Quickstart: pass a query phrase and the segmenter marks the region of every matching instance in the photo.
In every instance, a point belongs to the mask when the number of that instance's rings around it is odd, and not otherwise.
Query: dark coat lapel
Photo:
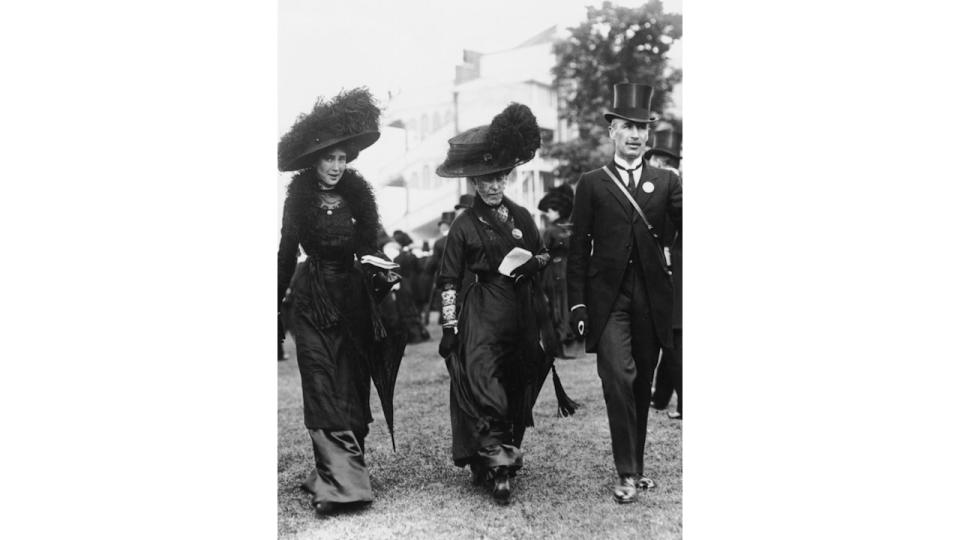
[[[635,212],[633,209],[631,204],[622,190],[614,183],[615,181],[605,172],[601,171],[602,177],[602,181],[605,187],[618,202],[623,210],[628,216]],[[604,168],[611,172],[615,178],[620,178],[612,161],[604,167]]]
[[[648,181],[655,186],[654,192],[655,190],[662,187],[657,186],[656,178],[659,176],[659,171],[653,167],[647,164],[644,164],[641,173],[636,192],[635,198],[640,206],[644,208],[647,201],[653,196],[653,192],[648,193],[643,190],[643,184]]]

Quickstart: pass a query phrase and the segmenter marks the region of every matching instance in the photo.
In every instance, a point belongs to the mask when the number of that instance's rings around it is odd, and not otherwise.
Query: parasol
[[[393,399],[397,376],[406,345],[406,332],[399,325],[399,317],[390,317],[396,310],[395,302],[393,294],[388,294],[380,305],[383,320],[387,335],[377,342],[369,365],[371,378],[379,396],[385,419],[389,430],[394,451],[396,451],[394,431],[394,416]]]

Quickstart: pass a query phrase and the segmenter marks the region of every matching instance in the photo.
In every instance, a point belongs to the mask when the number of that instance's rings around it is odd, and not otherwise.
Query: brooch
[[[521,231],[517,228],[515,228],[511,230],[512,237],[518,240],[522,239],[523,236]]]
[[[655,187],[653,186],[655,185],[648,181],[642,184],[642,188],[645,193],[651,193],[653,192]]]

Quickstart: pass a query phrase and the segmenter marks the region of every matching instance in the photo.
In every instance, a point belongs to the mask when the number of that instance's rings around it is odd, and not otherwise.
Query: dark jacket
[[[635,254],[642,272],[657,335],[664,347],[672,347],[673,290],[663,251],[663,233],[668,215],[680,230],[682,206],[682,191],[679,177],[673,172],[644,165],[637,187],[636,199],[653,227],[651,234],[625,195],[601,168],[585,173],[578,183],[572,217],[573,225],[567,275],[570,307],[585,303],[590,323],[586,343],[586,350],[594,353],[600,335],[609,317],[630,259]],[[649,194],[641,188],[648,181],[654,188]],[[613,162],[605,167],[617,174]]]

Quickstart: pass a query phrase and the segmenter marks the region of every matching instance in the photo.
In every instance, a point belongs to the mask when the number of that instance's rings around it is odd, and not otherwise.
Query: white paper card
[[[529,260],[533,256],[531,252],[527,250],[518,247],[514,247],[504,258],[499,266],[498,270],[502,275],[509,276],[518,267]]]
[[[382,269],[386,270],[390,270],[394,269],[399,268],[399,264],[380,258],[369,255],[365,255],[361,258],[360,262],[364,264],[369,264]]]

